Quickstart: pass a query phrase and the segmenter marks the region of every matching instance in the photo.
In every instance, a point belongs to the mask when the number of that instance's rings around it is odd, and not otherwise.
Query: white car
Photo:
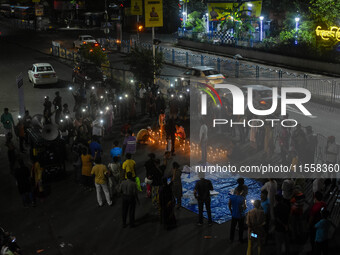
[[[31,69],[28,70],[28,77],[29,81],[33,83],[33,86],[40,84],[53,84],[58,82],[58,78],[51,64],[47,63],[36,63],[32,65]]]
[[[217,71],[212,67],[206,66],[196,66],[186,70],[184,74],[182,74],[182,79],[191,83],[206,83],[211,85],[223,83],[225,82],[225,76]]]
[[[81,46],[81,45],[89,43],[97,43],[97,40],[93,37],[90,35],[80,35],[77,40],[74,41],[73,46],[75,48],[80,48]]]

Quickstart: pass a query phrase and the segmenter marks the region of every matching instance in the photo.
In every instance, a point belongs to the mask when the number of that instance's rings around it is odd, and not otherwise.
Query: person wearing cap
[[[254,204],[254,208],[248,212],[246,220],[247,226],[248,224],[248,246],[247,255],[251,255],[252,253],[252,247],[254,242],[257,242],[258,253],[256,254],[261,254],[261,248],[264,240],[265,234],[264,228],[265,222],[265,214],[262,208],[261,207],[261,201],[259,200],[255,200],[253,206]]]
[[[4,108],[4,112],[1,116],[1,123],[2,123],[5,130],[5,134],[13,132],[12,131],[12,124],[14,127],[14,121],[12,116],[10,112],[9,114],[9,110],[8,108]]]

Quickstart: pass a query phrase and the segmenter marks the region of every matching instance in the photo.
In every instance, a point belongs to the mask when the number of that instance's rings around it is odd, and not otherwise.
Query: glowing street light
[[[297,45],[298,44],[297,37],[298,30],[300,18],[298,17],[296,17],[295,20],[296,25],[295,28],[296,32],[295,39],[295,45]]]
[[[209,14],[207,13],[205,14],[206,18],[206,30],[208,34],[209,32]]]
[[[252,7],[254,5],[250,3],[247,4],[248,7]]]
[[[263,21],[264,17],[262,16],[259,17],[260,21],[260,41],[264,40],[263,39]]]

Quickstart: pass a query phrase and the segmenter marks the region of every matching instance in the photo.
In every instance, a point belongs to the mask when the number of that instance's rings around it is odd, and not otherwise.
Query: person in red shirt
[[[315,239],[316,231],[314,227],[316,223],[320,221],[322,217],[321,216],[321,210],[322,208],[326,209],[327,205],[323,200],[322,202],[323,197],[322,193],[318,191],[315,193],[314,202],[314,203],[311,209],[309,217],[309,221],[310,237],[310,241],[313,249],[314,251],[314,243]]]

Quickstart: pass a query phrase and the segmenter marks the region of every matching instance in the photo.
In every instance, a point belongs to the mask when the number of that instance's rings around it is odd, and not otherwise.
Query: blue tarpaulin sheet
[[[230,195],[237,186],[237,184],[235,176],[231,178],[223,178],[211,175],[204,177],[209,180],[213,183],[214,192],[219,193],[211,196],[211,204],[212,218],[215,223],[221,224],[227,221],[231,220],[231,214],[228,205]],[[197,175],[193,177],[193,173],[182,173],[182,183],[183,191],[182,206],[198,214],[198,208],[197,201],[193,195],[193,191],[196,183],[198,179]],[[245,183],[248,187],[248,194],[246,198],[247,208],[246,212],[254,208],[251,201],[254,200],[260,200],[260,198],[262,183],[252,179],[245,179]],[[207,214],[205,208],[204,211],[203,216],[207,219]]]

